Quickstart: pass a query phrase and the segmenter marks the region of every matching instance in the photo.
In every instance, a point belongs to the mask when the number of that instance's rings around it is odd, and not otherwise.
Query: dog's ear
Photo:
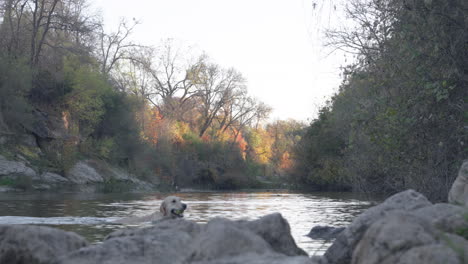
[[[165,215],[166,217],[166,205],[165,201],[163,201],[160,207],[160,211],[164,217]]]

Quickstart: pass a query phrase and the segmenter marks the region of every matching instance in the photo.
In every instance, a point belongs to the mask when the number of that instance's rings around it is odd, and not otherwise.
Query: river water
[[[366,199],[350,193],[300,193],[280,191],[278,192],[186,192],[171,194],[181,197],[183,202],[189,205],[184,217],[203,224],[215,217],[223,217],[231,219],[256,219],[267,214],[279,212],[287,219],[291,227],[291,232],[298,245],[311,255],[322,255],[330,243],[322,240],[314,240],[305,236],[315,225],[344,226],[348,224],[359,214],[373,204],[372,200]],[[111,224],[110,222],[121,217],[146,215],[158,210],[162,199],[169,194],[157,193],[152,194],[114,193],[105,194],[73,193],[2,193],[0,197],[0,224],[36,224],[52,226],[69,231],[73,231],[85,237],[90,241],[98,243],[109,233],[125,226]]]

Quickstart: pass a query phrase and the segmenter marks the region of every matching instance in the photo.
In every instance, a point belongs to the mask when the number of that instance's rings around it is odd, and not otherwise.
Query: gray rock
[[[147,182],[141,181],[134,176],[116,167],[114,167],[102,161],[89,159],[90,160],[79,161],[65,174],[66,178],[72,183],[83,186],[86,184],[98,184],[108,182],[130,184],[127,186],[133,190],[144,191],[149,191],[153,189],[153,185]],[[99,188],[95,189],[99,191]]]
[[[352,258],[352,264],[387,264],[398,263],[399,258],[409,249],[433,244],[437,244],[436,229],[427,222],[406,212],[400,213],[394,213],[379,220],[371,225],[355,248]]]
[[[20,190],[7,186],[0,186],[0,193],[5,192],[15,192]]]
[[[118,230],[113,232],[107,236],[104,240],[109,240],[109,239],[126,237],[137,236],[158,236],[162,231],[175,232],[185,232],[193,238],[201,232],[203,226],[194,222],[183,219],[174,219],[169,221],[168,219],[162,219],[162,220],[155,222],[153,226],[141,228],[130,228]]]
[[[52,189],[52,186],[48,185],[49,184],[45,184],[41,183],[43,184],[33,184],[31,187],[35,190],[43,191],[47,191]]]
[[[294,263],[301,264],[306,263],[311,264],[318,263],[318,260],[312,260],[305,256],[300,256],[306,253],[297,247],[289,231],[289,225],[279,213],[266,216],[254,221],[232,221],[224,219],[214,219],[205,224],[200,224],[182,219],[156,221],[152,227],[125,229],[116,231],[111,234],[100,244],[81,249],[62,257],[57,263],[61,264],[100,263],[175,263],[243,263]]]
[[[48,172],[44,172],[46,173],[41,174],[39,178],[41,181],[49,183],[69,183],[70,181],[66,178],[60,175],[54,173]]]
[[[273,213],[260,218],[260,219],[252,221],[237,221],[239,223],[246,226],[250,230],[261,237],[270,244],[275,251],[284,254],[288,256],[292,256],[303,255],[307,256],[306,252],[298,247],[297,246],[292,236],[291,237],[290,227],[286,219],[284,219],[280,213]]]
[[[45,139],[61,139],[65,138],[69,136],[68,129],[68,124],[67,126],[68,121],[64,119],[63,112],[61,116],[54,114],[50,114],[46,112],[42,111],[36,108],[33,112],[34,120],[34,124],[30,126],[25,127],[29,132],[35,135],[40,138]]]
[[[458,175],[453,184],[449,192],[448,197],[448,201],[451,203],[467,206],[468,206],[468,160],[464,161],[459,171]]]
[[[359,216],[343,231],[339,234],[334,242],[326,252],[324,256],[326,260],[331,264],[343,264],[350,263],[353,250],[368,228],[371,225],[376,221],[393,212],[398,211],[412,211],[432,205],[427,199],[427,198],[413,190],[406,190],[408,191],[401,192],[390,197],[382,203],[369,209]]]
[[[99,264],[149,264],[158,263],[162,264],[183,263],[183,260],[187,258],[187,248],[192,238],[185,232],[173,232],[176,230],[160,230],[161,232],[156,236],[129,236],[110,239],[100,244],[81,249],[59,259],[57,263],[62,264],[90,264],[94,263]]]
[[[453,250],[446,246],[438,244],[434,244],[432,245],[422,246],[413,248],[409,250],[401,256],[398,262],[400,264],[438,264],[443,263],[458,264],[462,264],[456,253]]]
[[[104,182],[104,177],[97,172],[93,167],[88,164],[89,161],[78,161],[66,174],[66,178],[70,180],[72,182],[77,184],[100,183]]]
[[[9,176],[13,177],[20,176],[26,176],[32,178],[36,177],[36,172],[32,169],[25,165],[25,163],[20,161],[11,161],[0,155],[0,177],[5,176]]]
[[[468,230],[468,208],[444,203],[440,203],[413,211],[413,214],[428,221],[432,225],[440,230],[450,233],[455,233],[460,230],[464,229]]]
[[[190,262],[193,264],[321,264],[316,260],[314,260],[307,257],[301,256],[292,257],[279,254],[264,255],[254,254],[248,253],[250,254],[239,255],[241,256],[226,257],[221,259],[217,259],[212,261],[200,261]]]
[[[272,254],[273,250],[269,244],[259,236],[248,230],[239,228],[239,225],[233,225],[231,221],[223,219],[216,219],[209,222],[205,227],[204,231],[194,239],[192,250],[190,257],[191,261],[208,261],[220,259],[224,257],[238,256],[245,254],[250,254],[263,255]]]
[[[19,136],[21,143],[27,146],[35,148],[38,148],[37,142],[35,136],[31,134],[23,134]]]
[[[346,228],[344,227],[321,226],[316,226],[311,229],[311,231],[306,235],[313,239],[319,239],[330,240],[335,238]]]
[[[439,235],[443,245],[446,246],[454,251],[460,259],[465,261],[461,261],[464,263],[468,262],[468,240],[467,240],[463,237],[453,234],[447,233],[443,233]]]
[[[48,227],[15,225],[0,225],[0,263],[16,264],[31,263],[43,264],[53,262],[57,257],[71,252],[88,245],[88,241],[74,233],[64,231]]]

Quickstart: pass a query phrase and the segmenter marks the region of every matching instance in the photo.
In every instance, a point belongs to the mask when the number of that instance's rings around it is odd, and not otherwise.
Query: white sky
[[[317,16],[317,11],[312,8],[314,0],[131,0],[93,0],[93,7],[101,9],[106,26],[115,29],[121,17],[138,19],[142,23],[136,29],[132,39],[146,45],[158,45],[162,39],[172,38],[197,47],[207,53],[211,59],[224,67],[234,67],[246,77],[250,94],[274,108],[271,119],[283,119],[292,118],[305,121],[316,117],[317,110],[336,90],[341,81],[338,67],[344,63],[343,55],[333,54],[327,57],[327,51],[322,48],[317,28],[317,22],[328,20],[330,12]]]

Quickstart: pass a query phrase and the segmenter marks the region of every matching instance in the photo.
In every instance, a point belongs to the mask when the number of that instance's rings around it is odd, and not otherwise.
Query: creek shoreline
[[[295,244],[288,221],[278,213],[266,215],[256,220],[232,220],[221,218],[215,218],[203,224],[183,219],[165,220],[153,222],[151,226],[141,227],[126,227],[113,232],[98,243],[90,243],[75,233],[49,227],[24,225],[0,225],[0,263],[22,263],[26,259],[31,263],[60,263],[67,264],[90,263],[249,263],[305,263],[309,264],[374,263],[438,263],[442,259],[449,261],[444,263],[462,264],[468,255],[468,232],[460,230],[468,230],[468,208],[458,205],[444,203],[434,204],[428,201],[423,195],[412,190],[408,190],[389,197],[383,202],[366,210],[355,218],[353,222],[328,239],[335,239],[323,256],[309,256]],[[172,249],[182,248],[182,252]]]

